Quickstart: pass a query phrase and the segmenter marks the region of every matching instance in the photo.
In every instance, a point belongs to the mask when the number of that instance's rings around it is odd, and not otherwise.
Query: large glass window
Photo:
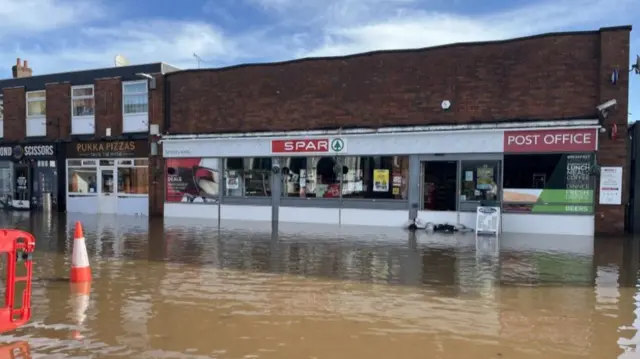
[[[4,111],[3,104],[3,98],[0,94],[0,121],[3,121],[3,115]]]
[[[296,157],[280,159],[283,170],[283,196],[307,198],[335,198],[340,197],[340,191],[343,199],[406,199],[408,172],[408,156],[368,156],[366,157]],[[342,175],[342,189],[340,185],[340,179]]]
[[[97,194],[97,162],[94,160],[68,160],[68,166],[67,170],[68,178],[68,193],[75,195],[93,195]]]
[[[148,113],[148,99],[147,80],[142,81],[124,82],[123,85],[123,106],[124,114],[143,114]]]
[[[46,116],[46,91],[42,90],[43,91],[34,91],[26,93],[27,107],[27,117],[42,117]]]
[[[220,170],[218,158],[172,158],[165,161],[165,166],[167,170],[166,179],[166,202],[172,202],[201,203],[217,203],[220,195]]]
[[[94,116],[95,112],[94,107],[94,85],[85,85],[83,86],[75,86],[71,88],[72,94],[72,117],[85,117]]]
[[[149,191],[149,178],[148,159],[139,159],[133,160],[130,159],[126,160],[118,160],[118,194],[147,195]]]
[[[13,172],[12,167],[12,163],[8,161],[0,161],[0,200],[7,200],[12,196]]]
[[[503,207],[505,212],[536,213],[577,213],[592,214],[594,202],[594,187],[595,181],[591,173],[591,169],[594,159],[593,154],[587,153],[579,153],[577,154],[545,154],[505,155],[504,176]]]
[[[499,206],[500,184],[500,160],[461,160],[460,200],[460,211],[476,211],[478,206]]]
[[[257,197],[271,196],[272,158],[259,157],[257,158],[229,158],[225,159],[225,196],[239,197],[250,196],[259,196]]]

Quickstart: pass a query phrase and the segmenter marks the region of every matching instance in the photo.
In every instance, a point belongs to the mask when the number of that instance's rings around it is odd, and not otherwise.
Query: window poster
[[[374,169],[373,175],[374,179],[373,192],[389,192],[389,183],[390,171],[387,169]]]
[[[538,213],[593,213],[594,193],[592,186],[592,180],[591,169],[593,158],[591,154],[571,154],[566,156],[566,165],[561,163],[557,169],[560,175],[559,180],[555,185],[550,186],[547,182],[552,179],[542,177],[545,174],[534,174],[532,188],[503,188],[503,199],[505,203],[512,204],[509,210],[514,211],[520,203],[522,211]]]
[[[619,205],[623,202],[621,200],[622,194],[622,177],[623,171],[622,167],[602,167],[600,177],[599,199],[600,204],[613,205]]]
[[[166,159],[165,165],[166,173],[166,202],[208,203],[217,203],[219,198],[220,182],[219,162],[217,158],[174,158],[172,159]]]

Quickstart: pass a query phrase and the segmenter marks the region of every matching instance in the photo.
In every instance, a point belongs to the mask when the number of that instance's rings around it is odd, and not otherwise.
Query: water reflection
[[[223,228],[196,222],[148,223],[145,217],[96,217],[50,218],[0,213],[1,224],[32,230],[37,239],[32,325],[0,336],[0,342],[29,341],[33,355],[76,357],[92,353],[101,357],[325,358],[382,357],[424,358],[496,357],[539,358],[638,358],[638,274],[640,242],[626,239],[542,238],[507,236],[478,250],[474,236],[439,236],[390,230],[345,228],[335,232],[323,227],[281,225],[277,237],[265,226],[257,225],[248,230],[246,223],[223,223]],[[52,280],[68,274],[73,223],[77,218],[83,221],[95,279],[88,297],[78,297],[68,283]]]

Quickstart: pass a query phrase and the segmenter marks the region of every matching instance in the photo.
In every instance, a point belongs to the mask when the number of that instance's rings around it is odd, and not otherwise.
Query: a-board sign
[[[500,227],[501,213],[500,207],[484,207],[481,206],[477,207],[476,226],[476,234],[487,234],[498,235],[500,231]]]

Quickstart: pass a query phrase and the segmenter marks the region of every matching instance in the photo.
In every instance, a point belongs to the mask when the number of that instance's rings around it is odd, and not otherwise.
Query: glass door
[[[115,192],[116,186],[115,179],[116,177],[115,166],[101,167],[98,170],[98,185],[99,189],[98,200],[98,213],[116,214],[117,210],[117,195]]]
[[[458,161],[426,161],[422,163],[422,202],[421,209],[432,211],[457,211],[457,189],[458,167]]]

